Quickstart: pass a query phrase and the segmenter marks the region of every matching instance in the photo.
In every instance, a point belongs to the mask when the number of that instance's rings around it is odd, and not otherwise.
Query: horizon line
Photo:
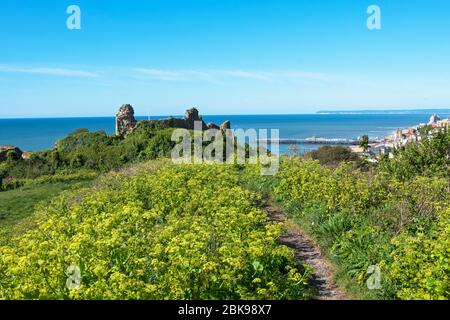
[[[201,114],[199,115],[209,117],[220,116],[267,116],[290,115],[318,115],[341,114],[385,114],[390,113],[397,114],[413,112],[440,111],[450,112],[450,107],[448,108],[427,108],[405,109],[394,109],[366,110],[362,109],[342,110],[319,110],[314,112],[298,113],[264,113],[220,114]],[[31,119],[62,119],[97,118],[115,118],[115,115],[79,115],[59,116],[54,116],[0,116],[0,120],[8,120]],[[182,113],[178,115],[135,115],[136,118],[146,118],[150,117],[150,119],[154,118],[169,117],[183,117]]]

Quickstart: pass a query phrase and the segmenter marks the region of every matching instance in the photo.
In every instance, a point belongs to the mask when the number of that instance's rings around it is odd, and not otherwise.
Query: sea
[[[436,113],[442,118],[450,118],[450,109],[438,110],[387,111],[372,112],[325,112],[313,114],[278,115],[231,115],[203,116],[205,123],[212,122],[220,125],[224,120],[231,120],[232,129],[278,129],[280,139],[305,139],[310,137],[355,139],[366,134],[372,139],[381,138],[390,134],[398,128],[404,128],[428,122],[431,115]],[[57,140],[63,138],[72,132],[80,128],[86,128],[91,131],[103,130],[112,135],[115,129],[115,117],[81,117],[79,118],[33,118],[11,119],[0,119],[0,145],[11,145],[19,147],[22,151],[37,151],[52,148]],[[297,152],[305,152],[319,147],[320,145],[301,144],[297,146]],[[289,153],[289,145],[280,145],[280,153]],[[163,118],[166,116],[152,116],[150,119]],[[135,117],[139,120],[149,119],[146,115],[145,117]]]

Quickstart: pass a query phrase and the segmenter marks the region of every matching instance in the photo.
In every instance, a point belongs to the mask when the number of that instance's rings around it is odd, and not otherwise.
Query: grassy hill
[[[313,269],[296,263],[293,250],[276,241],[284,231],[284,225],[270,221],[263,205],[267,198],[275,200],[301,229],[317,242],[337,267],[336,280],[355,297],[382,299],[450,299],[450,178],[450,132],[442,132],[417,145],[409,145],[397,151],[394,159],[384,158],[379,164],[361,167],[344,152],[341,159],[338,150],[333,150],[333,162],[325,152],[316,152],[313,157],[282,157],[278,176],[261,176],[259,165],[174,165],[166,157],[171,148],[170,131],[144,127],[125,139],[79,130],[58,143],[58,148],[35,154],[29,159],[9,159],[1,166],[4,188],[13,190],[0,192],[0,299],[304,299],[314,296],[309,283]],[[380,287],[372,288],[367,284],[378,284],[375,275],[380,277]],[[75,270],[80,272],[80,278],[73,278]]]

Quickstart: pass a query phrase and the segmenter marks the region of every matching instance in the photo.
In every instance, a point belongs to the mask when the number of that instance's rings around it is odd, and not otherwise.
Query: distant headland
[[[316,114],[334,114],[338,115],[340,114],[344,115],[355,114],[428,114],[426,115],[433,114],[450,114],[450,108],[442,108],[438,109],[407,109],[403,110],[399,109],[372,110],[324,110],[316,112]]]

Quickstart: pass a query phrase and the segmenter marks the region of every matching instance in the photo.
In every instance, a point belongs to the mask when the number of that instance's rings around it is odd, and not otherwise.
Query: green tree
[[[341,146],[328,146],[323,146],[316,150],[306,153],[304,157],[308,159],[318,160],[321,164],[327,166],[336,167],[342,162],[352,162],[356,164],[359,168],[362,164],[360,157],[355,153],[352,152],[349,148]]]
[[[365,153],[370,147],[369,143],[369,139],[368,135],[363,135],[360,140],[359,145],[364,151]]]

